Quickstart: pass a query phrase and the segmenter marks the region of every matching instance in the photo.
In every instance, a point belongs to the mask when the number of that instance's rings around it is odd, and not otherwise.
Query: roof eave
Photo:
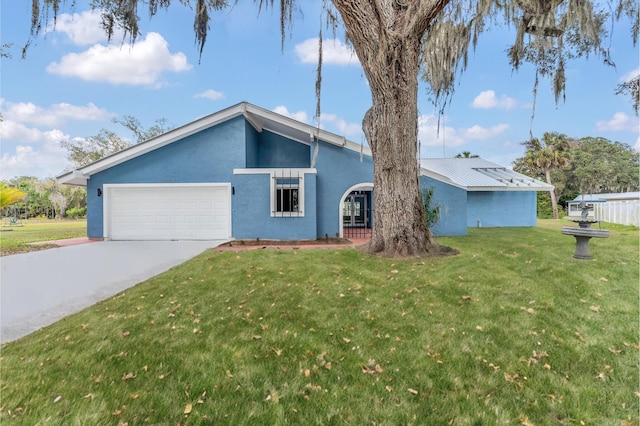
[[[85,186],[86,188],[88,177],[79,171],[75,170],[62,175],[56,177],[57,183],[62,184],[72,185],[79,186]]]

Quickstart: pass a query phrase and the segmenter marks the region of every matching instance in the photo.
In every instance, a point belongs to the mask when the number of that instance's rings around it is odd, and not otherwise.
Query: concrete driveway
[[[0,257],[0,341],[4,342],[17,339],[106,298],[110,297],[126,289],[188,260],[209,248],[216,247],[226,241],[108,241],[57,248],[23,254]]]

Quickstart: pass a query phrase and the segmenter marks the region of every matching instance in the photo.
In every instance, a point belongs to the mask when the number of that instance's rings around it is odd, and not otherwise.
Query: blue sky
[[[133,46],[117,37],[109,44],[100,29],[99,14],[91,13],[85,1],[78,0],[75,10],[63,10],[57,20],[56,31],[48,30],[34,40],[25,60],[21,59],[21,48],[28,39],[31,1],[1,0],[1,44],[12,43],[12,58],[1,61],[0,180],[20,176],[53,177],[69,169],[65,150],[58,145],[61,140],[82,140],[106,128],[130,137],[124,129],[110,120],[128,115],[138,118],[144,127],[152,126],[156,119],[165,118],[174,128],[244,100],[315,125],[315,79],[320,0],[305,0],[303,10],[296,14],[293,29],[282,50],[278,11],[264,10],[259,16],[254,2],[244,1],[213,16],[201,63],[193,34],[193,11],[177,4],[150,20],[142,17],[142,33]],[[628,21],[615,24],[613,37],[607,41],[616,67],[606,67],[598,57],[574,62],[567,65],[567,101],[556,106],[549,80],[540,81],[535,118],[531,126],[534,74],[528,65],[514,74],[504,53],[513,39],[512,30],[500,29],[484,34],[475,53],[470,53],[468,69],[459,80],[453,100],[442,118],[439,133],[435,112],[423,83],[419,95],[419,135],[422,157],[452,157],[465,150],[505,166],[524,153],[521,143],[529,138],[530,128],[537,138],[547,131],[557,131],[573,137],[600,136],[639,148],[638,122],[628,97],[614,94],[617,84],[639,73],[638,47],[632,44]],[[356,56],[343,44],[341,31],[335,41],[325,29],[321,127],[366,145],[360,123],[371,102],[367,82]]]

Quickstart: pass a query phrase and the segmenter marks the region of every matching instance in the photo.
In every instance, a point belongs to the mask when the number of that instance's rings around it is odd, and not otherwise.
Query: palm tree
[[[534,138],[528,141],[522,143],[527,149],[525,154],[524,161],[528,168],[533,169],[538,169],[544,173],[547,183],[552,186],[551,177],[551,170],[563,167],[567,165],[571,162],[571,148],[575,146],[575,141],[565,135],[554,132],[545,132],[541,140]],[[555,189],[550,192],[553,214],[554,219],[559,219],[557,200]]]
[[[470,154],[472,153],[468,151],[464,151],[460,153],[459,153],[454,157],[457,158],[479,158],[479,156],[474,154]]]

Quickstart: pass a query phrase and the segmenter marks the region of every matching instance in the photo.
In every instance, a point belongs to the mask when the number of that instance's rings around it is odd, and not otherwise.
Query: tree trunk
[[[437,249],[437,245],[426,224],[423,207],[420,201],[419,172],[417,153],[417,98],[419,66],[422,39],[429,23],[449,1],[426,0],[401,3],[396,0],[359,1],[345,0],[332,0],[346,25],[347,33],[362,64],[369,83],[372,95],[372,106],[367,112],[363,121],[363,129],[371,148],[374,166],[374,229],[368,251],[389,256],[424,255]]]
[[[558,208],[557,197],[555,191],[555,187],[554,189],[550,191],[551,202],[552,204],[553,218],[556,220],[560,219],[559,218],[559,213]],[[546,181],[549,185],[552,185],[551,181],[550,170],[551,169],[545,169],[545,173]]]

